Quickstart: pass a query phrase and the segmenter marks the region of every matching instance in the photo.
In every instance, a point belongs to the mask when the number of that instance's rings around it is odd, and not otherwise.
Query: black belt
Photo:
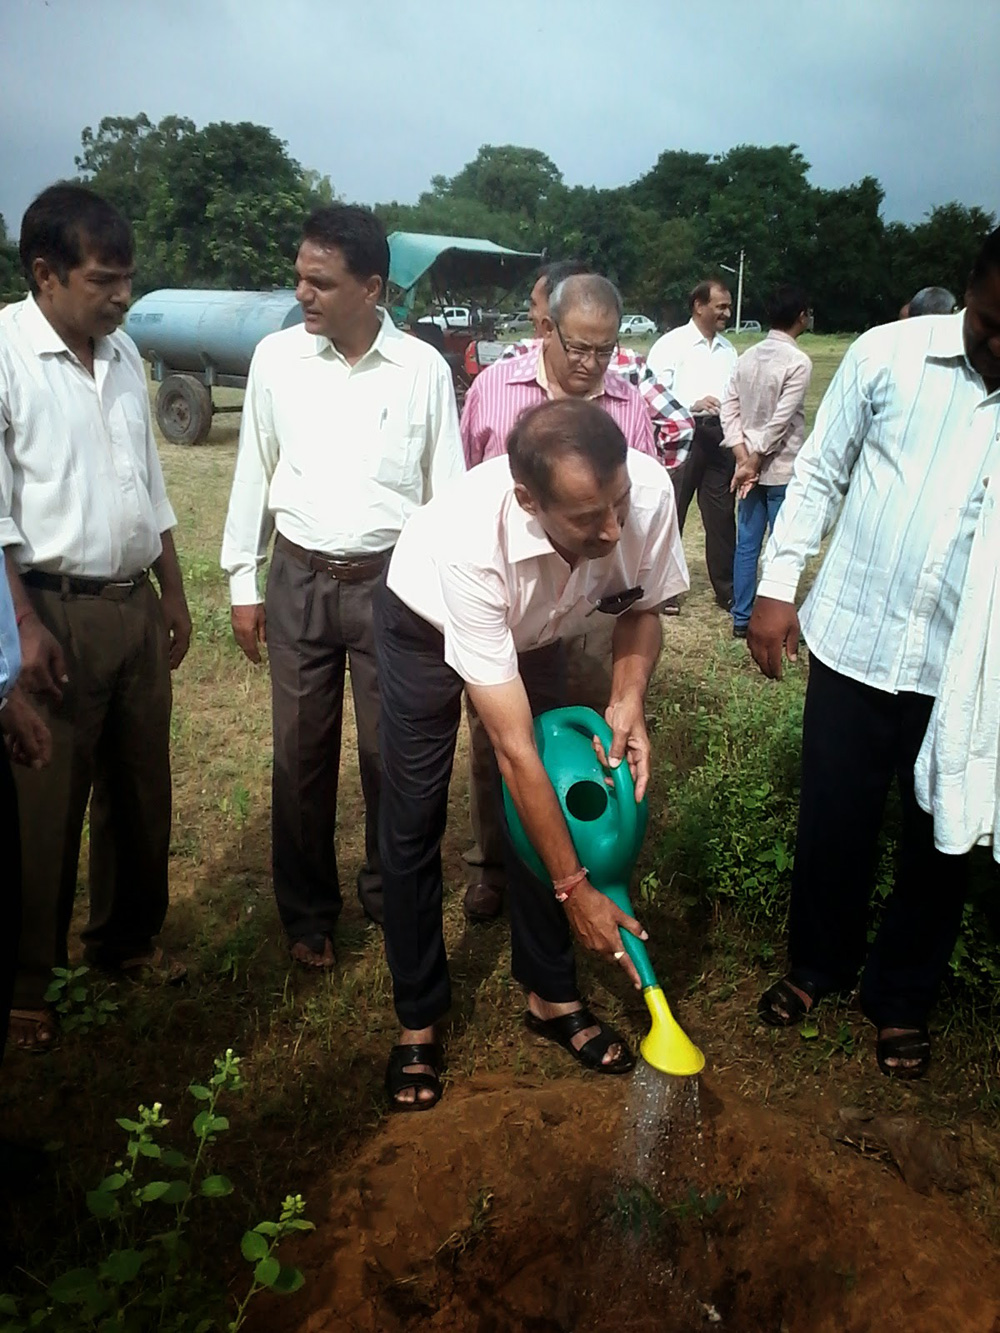
[[[377,553],[355,557],[338,558],[304,548],[278,533],[275,540],[275,549],[283,551],[314,572],[324,573],[340,581],[349,582],[362,581],[373,578],[385,568],[392,554],[392,548]]]
[[[101,597],[112,600],[125,600],[148,581],[148,570],[142,570],[131,579],[123,580],[104,579],[48,573],[40,570],[29,569],[20,574],[23,585],[41,590],[60,593],[64,596],[80,596]]]

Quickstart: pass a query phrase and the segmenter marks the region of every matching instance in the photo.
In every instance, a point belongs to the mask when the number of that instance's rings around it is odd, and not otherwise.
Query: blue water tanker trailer
[[[303,321],[302,311],[293,290],[265,292],[194,289],[160,289],[141,297],[131,308],[123,325],[151,367],[152,378],[159,384],[155,405],[157,422],[165,438],[173,444],[201,445],[208,435],[214,412],[240,412],[240,406],[216,406],[211,398],[214,387],[245,388],[253,351],[264,336]]]

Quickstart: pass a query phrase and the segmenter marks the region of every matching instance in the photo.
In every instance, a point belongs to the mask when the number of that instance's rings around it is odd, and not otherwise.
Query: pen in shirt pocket
[[[387,406],[382,408],[379,420],[379,430],[381,431],[385,426],[388,419],[388,410]]]

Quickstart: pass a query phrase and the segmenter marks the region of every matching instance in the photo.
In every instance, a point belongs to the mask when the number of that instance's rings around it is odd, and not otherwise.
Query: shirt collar
[[[507,554],[510,561],[516,563],[531,559],[557,554],[537,517],[528,513],[521,506],[512,491],[510,495],[506,526],[507,532]]]
[[[405,335],[394,325],[387,311],[380,307],[379,311],[381,324],[375,339],[371,346],[354,365],[360,365],[370,356],[377,355],[398,365],[402,365],[404,360],[404,349],[401,343]],[[307,335],[302,357],[320,356],[329,352],[335,357],[344,360],[341,353],[336,349],[329,337],[319,334]]]
[[[38,356],[64,354],[76,361],[76,357],[40,309],[33,295],[29,294],[22,303],[19,322],[22,333],[30,346]],[[94,342],[94,360],[120,360],[119,348],[115,347],[110,337],[99,337]]]
[[[712,351],[716,345],[727,346],[727,340],[717,333],[713,334],[711,341],[705,337],[692,318],[688,322],[688,328],[690,332],[692,346],[695,346],[702,342]]]
[[[775,329],[771,329],[767,335],[767,340],[773,340],[779,342],[783,342],[792,346],[796,345],[796,340],[783,330]]]

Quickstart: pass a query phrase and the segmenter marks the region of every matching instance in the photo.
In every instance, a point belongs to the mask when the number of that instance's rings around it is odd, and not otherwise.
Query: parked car
[[[728,331],[732,332],[747,333],[762,333],[762,328],[761,323],[756,320],[743,320],[737,330],[735,326]]]
[[[534,326],[530,314],[526,308],[513,314],[501,317],[497,327],[498,331],[505,334],[532,331]]]
[[[657,333],[657,326],[654,321],[643,315],[630,314],[622,317],[619,328],[619,337],[631,336],[636,337],[651,335]]]
[[[469,329],[472,325],[472,312],[469,306],[448,306],[436,314],[422,316],[417,322],[421,324],[432,324],[443,330],[450,329]]]

